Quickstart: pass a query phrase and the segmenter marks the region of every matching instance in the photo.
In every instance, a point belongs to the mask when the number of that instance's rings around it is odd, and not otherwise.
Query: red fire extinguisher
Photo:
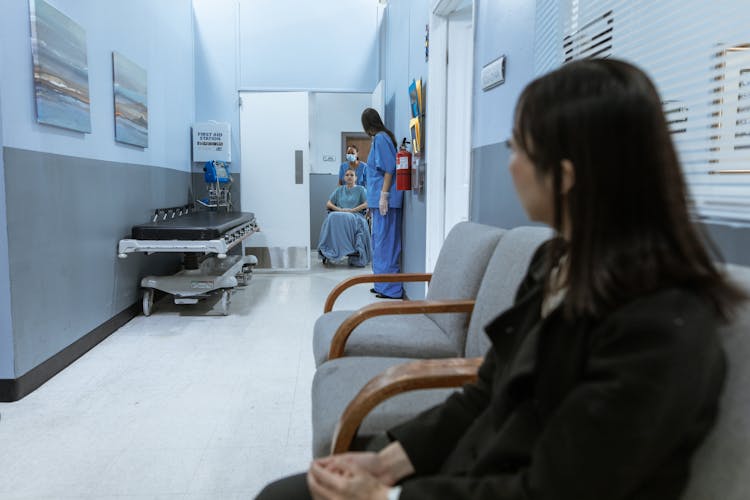
[[[396,178],[397,190],[411,190],[412,183],[411,178],[412,166],[411,168],[412,160],[412,154],[407,150],[406,145],[408,142],[405,137],[396,156]]]

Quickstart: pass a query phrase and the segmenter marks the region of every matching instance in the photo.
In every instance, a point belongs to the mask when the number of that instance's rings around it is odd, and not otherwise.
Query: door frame
[[[449,58],[448,25],[452,14],[471,5],[472,13],[472,24],[469,34],[471,38],[472,70],[465,89],[469,94],[469,101],[472,105],[466,107],[462,122],[467,124],[469,131],[466,137],[467,142],[460,146],[467,149],[469,159],[471,153],[473,92],[474,73],[473,56],[474,37],[477,13],[476,0],[436,0],[430,16],[429,29],[430,39],[428,69],[429,95],[429,106],[426,119],[426,154],[429,164],[426,169],[425,190],[426,217],[425,268],[428,273],[432,271],[445,238],[446,161],[447,125],[447,79],[452,68],[448,64]]]

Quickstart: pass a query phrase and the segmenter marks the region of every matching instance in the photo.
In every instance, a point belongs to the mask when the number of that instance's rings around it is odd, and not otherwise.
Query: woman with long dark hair
[[[746,295],[729,283],[713,262],[688,214],[685,185],[657,92],[643,71],[617,59],[572,62],[526,86],[515,112],[510,169],[518,195],[529,217],[555,228],[557,236],[539,248],[518,291],[515,304],[485,327],[492,344],[480,369],[478,383],[468,385],[446,401],[387,433],[392,442],[378,453],[348,453],[315,460],[305,478],[295,476],[302,497],[381,499],[435,499],[678,500],[689,478],[691,457],[714,423],[726,368],[717,330]]]
[[[367,179],[367,199],[372,219],[373,274],[399,273],[400,269],[402,216],[401,211],[403,194],[396,189],[395,177],[396,165],[396,140],[394,135],[384,124],[378,112],[370,107],[362,111],[361,120],[364,131],[372,138],[372,144],[367,161],[366,175]],[[401,298],[403,294],[402,283],[376,282],[372,291],[378,298]]]

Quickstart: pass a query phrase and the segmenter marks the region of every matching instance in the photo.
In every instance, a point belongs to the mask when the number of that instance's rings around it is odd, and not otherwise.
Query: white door
[[[472,6],[470,4],[449,16],[447,28],[448,47],[447,94],[446,107],[445,176],[444,236],[448,233],[454,225],[469,218],[470,171],[471,153],[471,118],[472,96],[473,39]]]
[[[244,241],[245,252],[258,257],[260,269],[288,270],[310,269],[310,244],[309,194],[309,96],[307,92],[240,92],[241,103],[240,120],[240,132],[242,165],[240,182],[242,211],[255,212],[260,231]]]

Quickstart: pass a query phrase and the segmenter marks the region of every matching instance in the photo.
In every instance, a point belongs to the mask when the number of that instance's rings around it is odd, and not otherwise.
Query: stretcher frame
[[[118,245],[118,257],[125,259],[130,253],[139,252],[149,254],[164,252],[204,255],[195,269],[184,268],[175,274],[163,276],[146,276],[139,282],[143,291],[142,306],[144,315],[149,316],[153,310],[153,303],[156,289],[173,296],[175,304],[194,304],[203,299],[220,294],[219,304],[221,313],[227,316],[232,292],[238,286],[247,285],[250,280],[253,267],[258,263],[256,256],[227,255],[231,249],[259,230],[254,219],[231,228],[219,238],[206,240],[178,239],[167,239],[163,240],[127,238],[121,239]],[[183,216],[183,209],[158,209],[154,217],[154,221],[162,217],[163,211],[168,210],[171,218]],[[189,210],[184,210],[184,215],[188,214]]]

